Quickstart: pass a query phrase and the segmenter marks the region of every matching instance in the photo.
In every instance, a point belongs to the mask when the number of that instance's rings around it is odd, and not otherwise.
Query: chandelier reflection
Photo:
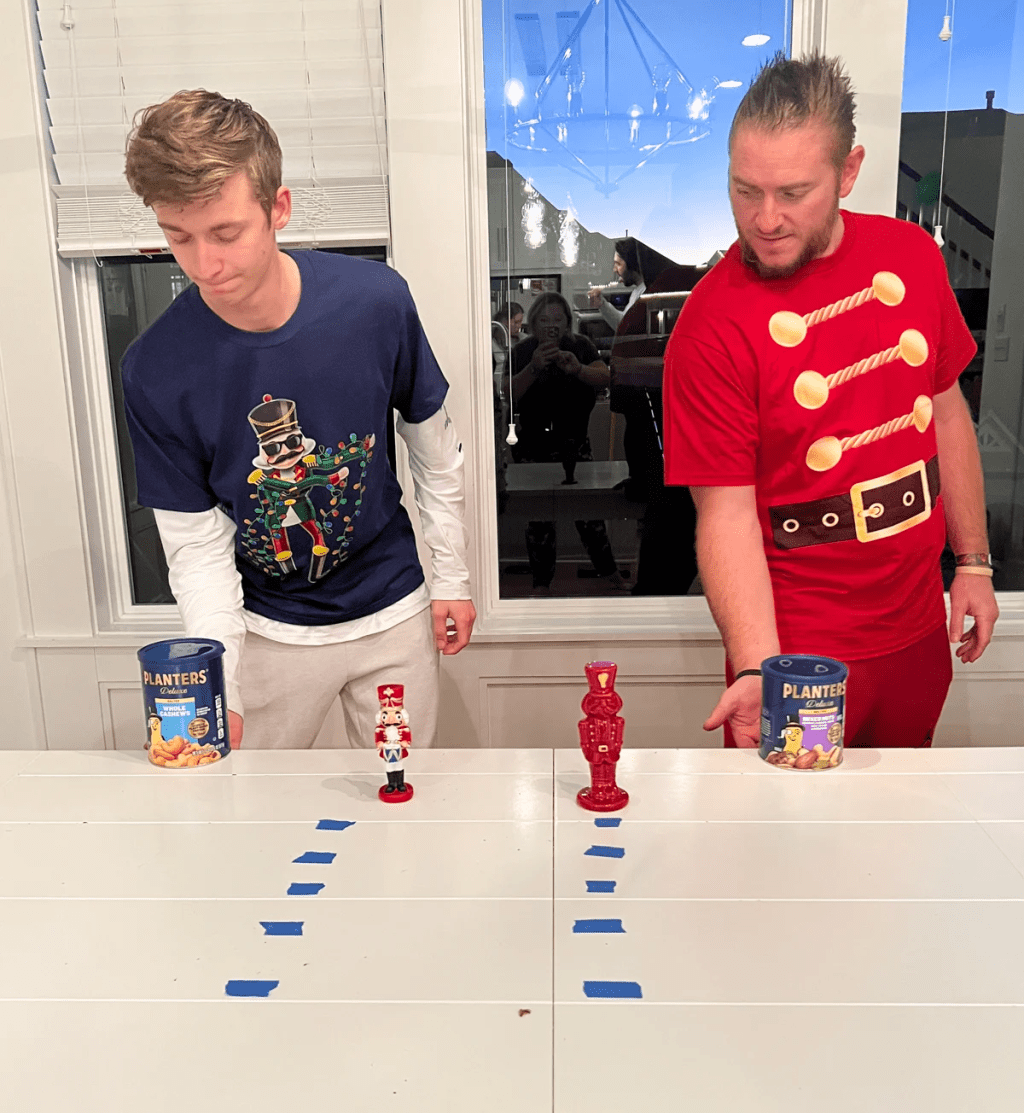
[[[668,150],[699,141],[710,134],[709,115],[715,93],[695,88],[628,0],[590,0],[583,12],[557,12],[560,46],[554,62],[545,71],[535,68],[540,37],[527,41],[527,34],[539,35],[539,18],[533,14],[516,19],[528,73],[544,73],[531,97],[516,78],[505,83],[507,114],[506,138],[510,147],[551,156],[607,196],[625,179]],[[583,67],[583,35],[593,17],[591,33],[587,38],[588,58],[599,57],[596,65]],[[613,37],[613,6],[625,29],[625,35]],[[603,43],[597,26],[603,16]]]

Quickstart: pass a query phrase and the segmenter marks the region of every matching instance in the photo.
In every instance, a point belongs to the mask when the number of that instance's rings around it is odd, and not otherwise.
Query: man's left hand
[[[963,663],[970,663],[980,658],[991,639],[993,628],[999,613],[991,578],[967,574],[955,574],[950,589],[950,609],[949,642],[958,645],[956,653]],[[964,620],[967,615],[974,617],[974,626],[964,634]]]
[[[432,600],[431,607],[436,648],[444,655],[455,655],[468,644],[476,617],[475,609],[471,600]]]

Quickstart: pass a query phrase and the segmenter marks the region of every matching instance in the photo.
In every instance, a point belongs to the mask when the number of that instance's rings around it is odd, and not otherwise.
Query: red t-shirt
[[[844,236],[835,254],[812,261],[788,279],[762,280],[742,262],[737,243],[692,291],[674,330],[665,356],[664,401],[666,483],[696,486],[755,486],[782,650],[857,660],[898,651],[932,632],[945,618],[939,560],[945,536],[930,399],[953,386],[976,350],[949,284],[940,251],[925,231],[904,221],[843,211]],[[838,382],[834,375],[870,361],[878,365]]]

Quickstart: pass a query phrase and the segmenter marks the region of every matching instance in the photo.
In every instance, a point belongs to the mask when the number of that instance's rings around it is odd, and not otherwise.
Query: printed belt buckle
[[[854,484],[850,490],[857,538],[863,543],[899,534],[926,520],[932,512],[932,499],[924,461],[920,460],[884,476]],[[886,511],[881,502],[865,500],[865,493],[897,482],[914,474],[919,474],[922,491],[923,507],[921,511],[892,525],[869,531],[867,521],[881,516]]]

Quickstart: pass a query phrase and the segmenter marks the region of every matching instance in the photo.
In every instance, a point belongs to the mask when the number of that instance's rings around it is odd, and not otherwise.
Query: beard
[[[628,269],[622,275],[620,280],[623,286],[630,287],[636,286],[642,282],[642,277],[638,272]]]
[[[776,266],[769,265],[762,262],[737,225],[737,229],[740,245],[742,262],[763,279],[778,279],[790,277],[811,261],[821,256],[828,249],[839,215],[838,194],[828,216],[821,226],[811,233],[799,255],[792,263]]]

